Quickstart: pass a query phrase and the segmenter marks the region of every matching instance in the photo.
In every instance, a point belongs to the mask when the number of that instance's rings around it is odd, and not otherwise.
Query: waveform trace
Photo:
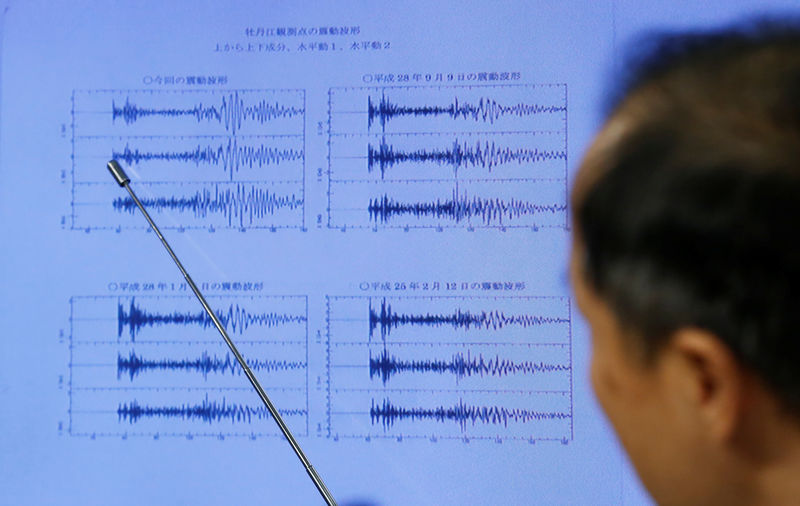
[[[452,374],[458,380],[473,376],[501,378],[508,375],[521,374],[529,375],[547,373],[562,373],[570,370],[570,366],[566,364],[551,363],[504,359],[497,355],[488,359],[481,354],[474,356],[469,352],[453,354],[449,360],[428,359],[414,360],[405,360],[392,355],[385,349],[377,357],[373,357],[371,351],[369,358],[369,370],[370,378],[379,377],[385,386],[393,375],[406,372],[425,373]]]
[[[542,204],[516,198],[488,198],[476,196],[454,189],[449,198],[423,202],[403,202],[395,199],[386,194],[370,199],[367,208],[372,223],[384,224],[397,217],[406,216],[417,218],[447,219],[456,223],[469,222],[476,218],[486,226],[502,226],[520,218],[548,214],[553,215],[566,213],[567,205],[562,203]]]
[[[259,420],[270,418],[270,414],[266,407],[246,405],[230,402],[224,397],[217,401],[209,399],[207,395],[199,404],[190,404],[154,406],[146,404],[141,404],[135,400],[125,403],[120,403],[116,411],[119,421],[134,424],[144,418],[153,418],[176,419],[187,421],[197,420],[210,424],[227,420],[233,424],[242,423],[252,423],[254,419]],[[307,416],[307,409],[300,409],[278,409],[279,413],[283,416]]]
[[[213,327],[213,320],[203,311],[191,312],[174,311],[170,313],[148,311],[137,305],[135,297],[131,297],[127,308],[120,302],[117,306],[117,336],[121,338],[126,326],[131,340],[134,343],[137,334],[144,327],[149,327],[167,325],[197,325],[205,329]],[[307,316],[300,314],[290,314],[278,312],[253,312],[238,304],[231,304],[224,310],[217,311],[217,316],[229,332],[242,334],[251,326],[270,328],[290,324],[304,324],[307,320]]]
[[[200,374],[206,379],[210,373],[222,374],[241,375],[243,371],[236,361],[227,352],[222,358],[204,351],[199,357],[182,359],[160,358],[152,359],[146,358],[131,351],[127,357],[118,354],[117,361],[117,376],[118,380],[122,375],[128,375],[132,382],[138,375],[148,371],[181,371],[196,372]],[[260,359],[246,358],[246,362],[253,371],[267,372],[305,369],[308,365],[302,361]]]
[[[235,138],[228,138],[228,140],[216,145],[204,144],[199,144],[184,150],[159,150],[134,148],[127,144],[122,148],[112,150],[111,157],[123,161],[128,165],[136,165],[152,162],[175,162],[195,165],[195,167],[208,166],[220,167],[227,173],[230,180],[240,171],[244,169],[262,169],[272,166],[277,166],[290,162],[302,162],[304,158],[304,152],[302,148],[269,146],[262,144],[246,144]]]
[[[269,100],[265,98],[251,102],[245,99],[246,93],[234,91],[222,96],[216,103],[197,101],[194,105],[187,107],[171,107],[165,106],[157,107],[140,105],[127,96],[121,105],[112,99],[111,114],[112,122],[120,120],[129,125],[146,118],[172,119],[177,118],[189,118],[194,120],[198,123],[209,122],[215,122],[221,125],[226,131],[236,134],[245,122],[253,122],[257,124],[265,124],[275,119],[296,117],[304,115],[305,111],[304,107],[284,104],[279,100]]]
[[[479,141],[474,143],[460,142],[457,138],[449,148],[439,149],[416,149],[411,151],[398,149],[387,143],[384,136],[377,148],[370,143],[367,147],[367,168],[369,173],[379,169],[382,178],[386,176],[386,171],[399,164],[406,163],[430,163],[451,166],[456,174],[459,169],[466,169],[478,167],[485,169],[489,174],[497,166],[513,163],[518,164],[530,164],[553,160],[566,160],[566,152],[562,150],[554,150],[524,147],[511,148],[502,146],[492,141]]]
[[[377,102],[373,101],[372,95],[367,98],[367,114],[368,128],[372,128],[376,121],[384,131],[387,123],[392,119],[405,116],[418,117],[431,117],[446,116],[453,120],[466,119],[492,124],[504,116],[525,117],[544,114],[562,113],[566,111],[566,106],[561,104],[545,104],[520,102],[503,104],[496,100],[488,97],[481,97],[476,100],[460,100],[458,96],[453,97],[452,101],[445,105],[406,105],[395,103],[383,93]]]
[[[254,185],[238,183],[231,187],[226,187],[219,183],[202,187],[193,193],[176,196],[144,197],[140,199],[147,208],[157,212],[172,210],[191,214],[196,218],[203,219],[213,214],[222,216],[228,227],[237,226],[244,228],[258,223],[282,210],[291,210],[302,209],[305,200],[295,193],[279,194],[274,191]],[[130,197],[115,197],[111,203],[114,211],[134,214],[138,209]]]
[[[501,310],[483,311],[473,311],[457,309],[449,314],[423,313],[399,313],[393,310],[391,305],[384,297],[378,310],[374,309],[370,300],[368,307],[369,334],[370,340],[374,335],[376,330],[380,330],[381,338],[385,341],[393,329],[402,326],[426,326],[433,327],[450,326],[456,329],[469,330],[473,328],[487,330],[498,330],[508,326],[518,326],[524,328],[535,326],[559,324],[568,324],[570,320],[566,317],[544,316],[525,314],[507,314]]]
[[[429,408],[421,407],[408,407],[398,406],[386,399],[376,404],[373,398],[369,413],[373,425],[380,424],[386,432],[396,423],[403,420],[418,421],[452,422],[458,424],[462,432],[466,431],[469,425],[484,424],[500,425],[506,428],[512,423],[524,424],[546,420],[562,420],[571,419],[572,415],[568,412],[554,411],[544,411],[519,408],[508,408],[500,406],[479,406],[467,404],[460,399],[454,406],[438,406]]]

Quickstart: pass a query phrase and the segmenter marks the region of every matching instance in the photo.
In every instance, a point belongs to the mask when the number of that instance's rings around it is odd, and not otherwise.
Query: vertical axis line
[[[74,318],[74,297],[70,297],[69,301],[70,305],[70,316],[69,320],[70,324],[69,351],[69,382],[68,386],[69,396],[69,406],[68,410],[69,414],[69,420],[68,433],[72,435],[72,417],[73,400],[72,396],[73,380],[73,344],[74,328],[73,324]]]
[[[331,327],[330,296],[326,294],[326,374],[327,378],[326,393],[326,403],[327,411],[326,415],[327,427],[327,437],[331,438],[331,366],[330,362],[331,344]]]
[[[573,343],[572,336],[572,306],[570,296],[566,297],[568,309],[568,320],[569,356],[569,365],[570,369],[569,373],[570,385],[570,440],[574,442],[574,420],[573,389],[573,379],[574,373],[573,354],[572,347]]]
[[[567,83],[564,83],[564,147],[565,161],[564,165],[565,197],[566,210],[565,213],[565,229],[570,231],[570,217],[569,194],[569,167],[568,144],[568,87]]]
[[[306,406],[306,436],[310,436],[309,420],[310,416],[309,401],[309,327],[308,295],[304,296],[305,304],[305,352],[306,372],[305,376]]]
[[[332,175],[331,162],[331,143],[332,121],[332,98],[333,88],[328,88],[328,120],[327,143],[327,160],[328,164],[327,173],[327,224],[328,228],[331,228],[331,179]]]
[[[303,132],[302,136],[303,142],[303,157],[302,180],[302,190],[303,200],[301,224],[301,229],[306,231],[306,209],[308,205],[306,195],[306,182],[307,160],[307,148],[306,125],[308,113],[307,114],[306,89],[301,90],[303,101]]]
[[[76,134],[75,129],[75,92],[74,88],[71,97],[71,127],[72,133],[71,146],[72,150],[71,163],[71,223],[70,227],[74,230],[76,221],[75,210],[75,138]]]

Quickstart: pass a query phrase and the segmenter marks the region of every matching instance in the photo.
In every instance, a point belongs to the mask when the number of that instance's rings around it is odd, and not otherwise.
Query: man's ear
[[[728,346],[712,333],[697,328],[684,328],[675,332],[667,345],[672,379],[672,384],[679,389],[678,394],[696,416],[696,420],[704,427],[711,438],[718,441],[723,441],[732,439],[742,420],[742,415],[746,402],[746,373]]]

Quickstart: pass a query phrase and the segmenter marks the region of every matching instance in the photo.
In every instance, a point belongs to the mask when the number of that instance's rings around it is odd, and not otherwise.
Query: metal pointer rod
[[[107,167],[118,184],[126,189],[130,196],[142,213],[152,229],[158,237],[187,282],[233,354],[235,358],[278,426],[305,468],[309,476],[327,504],[331,506],[336,506],[337,503],[304,453],[275,407],[227,333],[224,327],[203,296],[142,204],[129,185],[130,181],[119,163],[115,159],[108,162]]]

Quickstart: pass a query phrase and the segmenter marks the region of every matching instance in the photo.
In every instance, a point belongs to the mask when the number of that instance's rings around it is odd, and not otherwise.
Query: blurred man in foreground
[[[661,37],[648,52],[583,161],[573,189],[574,241],[571,270],[577,301],[591,327],[593,347],[591,376],[595,392],[648,490],[660,504],[800,504],[800,28],[763,23],[723,32]]]

